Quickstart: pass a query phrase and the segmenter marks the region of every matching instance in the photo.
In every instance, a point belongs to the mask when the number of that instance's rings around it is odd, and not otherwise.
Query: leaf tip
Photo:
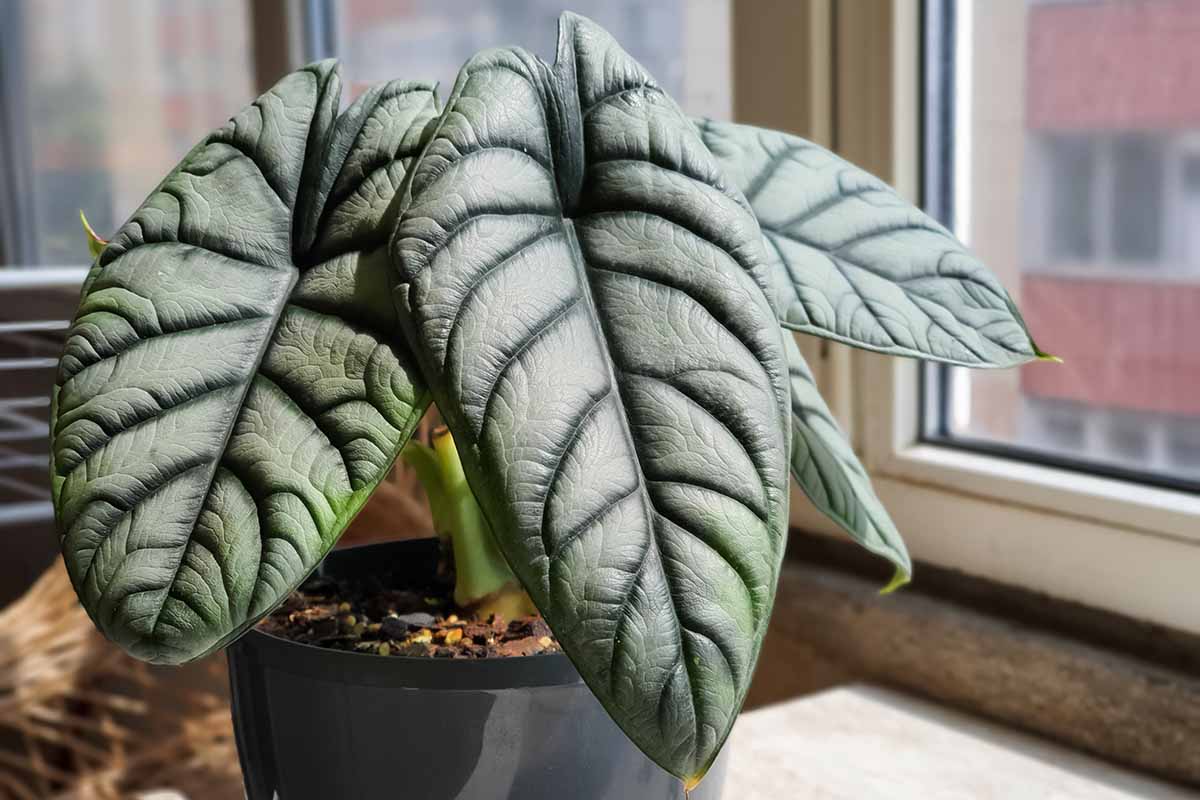
[[[94,259],[98,257],[108,242],[97,235],[87,219],[81,208],[78,213],[88,241],[88,249],[91,256]]]
[[[1051,354],[1041,349],[1035,341],[1030,338],[1029,343],[1031,347],[1033,354],[1037,360],[1042,361],[1056,363],[1063,363],[1063,359],[1057,356]]]
[[[911,572],[899,566],[895,570],[893,576],[886,586],[879,590],[879,595],[889,595],[911,582]]]

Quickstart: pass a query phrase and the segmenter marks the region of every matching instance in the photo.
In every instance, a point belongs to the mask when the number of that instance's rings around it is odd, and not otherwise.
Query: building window
[[[1181,166],[1181,175],[1183,187],[1186,192],[1190,194],[1200,194],[1200,155],[1194,154],[1189,154],[1183,158]]]
[[[1049,172],[1050,218],[1049,257],[1055,261],[1081,262],[1091,260],[1095,254],[1095,233],[1092,209],[1096,183],[1096,162],[1093,143],[1089,138],[1077,136],[1052,136],[1046,143]]]
[[[1107,435],[1109,448],[1114,457],[1125,463],[1136,464],[1143,464],[1148,461],[1151,455],[1151,436],[1159,426],[1155,415],[1144,416],[1115,414],[1110,418]]]
[[[0,29],[0,228],[0,267],[83,266],[90,260],[77,215],[82,208],[100,235],[110,235],[199,137],[222,123],[254,93],[249,15],[242,0],[150,0],[112,5],[51,0],[37,3],[20,0],[6,5]]]
[[[1062,403],[1051,401],[1034,402],[1034,407],[1029,412],[1038,422],[1031,436],[1043,437],[1049,446],[1059,450],[1070,451],[1078,450],[1084,446],[1086,431],[1085,427],[1087,410],[1071,403]]]
[[[1113,257],[1118,261],[1151,262],[1160,259],[1164,185],[1163,149],[1160,142],[1147,135],[1122,135],[1112,142],[1113,175],[1111,224]]]
[[[1184,419],[1170,423],[1167,432],[1168,443],[1167,448],[1172,467],[1181,473],[1200,477],[1200,421]]]
[[[1045,253],[1035,259],[1039,269],[1048,271],[1086,267],[1099,270],[1119,270],[1149,266],[1165,267],[1163,215],[1168,205],[1181,207],[1188,201],[1182,192],[1171,194],[1166,175],[1166,156],[1170,137],[1138,133],[1094,133],[1032,134],[1035,146],[1040,142],[1045,169],[1032,173],[1025,191],[1033,201],[1031,209],[1043,219],[1031,221],[1047,229]],[[1044,203],[1037,203],[1038,195],[1044,196]]]

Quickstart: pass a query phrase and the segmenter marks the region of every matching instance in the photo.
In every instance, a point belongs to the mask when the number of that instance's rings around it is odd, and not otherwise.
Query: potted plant
[[[950,234],[880,182],[815,145],[781,133],[685,116],[643,70],[594,22],[565,13],[553,66],[519,49],[487,50],[468,61],[442,109],[431,85],[398,81],[371,88],[340,115],[337,66],[325,61],[291,74],[192,149],[109,242],[98,242],[54,388],[52,480],[62,549],[75,588],[99,629],[131,654],[158,663],[181,663],[236,642],[314,572],[402,451],[432,401],[451,431],[432,450],[410,447],[454,556],[462,614],[519,614],[530,600],[554,634],[549,654],[442,660],[394,653],[385,636],[366,637],[366,652],[315,648],[254,630],[231,650],[235,713],[249,796],[666,797],[695,788],[716,760],[748,688],[770,611],[787,531],[789,471],[816,506],[895,567],[894,588],[912,571],[904,545],[816,389],[790,332],[800,331],[883,352],[978,367],[1010,366],[1043,357],[1002,285]],[[322,580],[383,592],[391,579],[429,586],[439,560],[436,546],[403,544],[340,551],[324,563]],[[397,645],[424,639],[423,631],[394,626]]]

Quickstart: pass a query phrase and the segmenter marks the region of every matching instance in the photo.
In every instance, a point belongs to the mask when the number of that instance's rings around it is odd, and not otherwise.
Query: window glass
[[[468,3],[439,0],[346,0],[336,5],[337,55],[343,60],[352,95],[376,81],[399,78],[439,81],[443,98],[449,93],[461,65],[478,50],[499,46],[519,45],[552,62],[555,52],[557,19],[564,6],[561,0],[484,0]],[[579,0],[568,7],[601,23],[690,114],[728,118],[730,110],[730,0]]]
[[[1192,193],[1200,193],[1200,155],[1186,155],[1183,160],[1181,167],[1181,175],[1185,192]]]
[[[1158,260],[1161,255],[1162,212],[1165,189],[1163,162],[1164,148],[1160,139],[1142,134],[1125,134],[1115,139],[1112,149],[1113,174],[1111,223],[1114,256],[1117,260],[1151,262]]]
[[[109,237],[201,136],[222,123],[254,94],[247,5],[241,0],[0,0],[0,535],[6,540],[0,563],[0,604],[13,598],[55,558],[48,469],[49,397],[67,323],[78,301],[80,280],[90,258],[78,215],[82,209],[100,235]]]
[[[1177,424],[1167,442],[1170,460],[1179,466],[1180,471],[1186,476],[1195,481],[1200,481],[1200,419]]]
[[[1095,174],[1096,160],[1092,141],[1087,136],[1046,136],[1045,146],[1047,165],[1047,191],[1050,199],[1051,245],[1048,257],[1057,261],[1088,261],[1095,255],[1092,200],[1095,192]]]
[[[101,236],[112,232],[202,134],[220,124],[253,93],[247,10],[243,0],[145,0],[104,3],[70,0],[17,0],[5,4],[0,36],[0,148],[3,152],[0,173],[0,249],[8,266],[84,265],[89,259],[77,216],[82,208]]]
[[[1094,2],[1004,2],[963,0],[947,6],[957,63],[937,81],[942,100],[952,103],[956,126],[930,134],[948,139],[937,151],[952,154],[941,168],[954,174],[952,223],[1015,296],[1040,346],[1064,359],[1064,364],[1034,363],[1016,370],[978,371],[939,367],[926,370],[931,399],[924,428],[929,438],[1154,482],[1193,487],[1200,473],[1200,132],[1200,96],[1191,77],[1200,72],[1200,4],[1186,0],[1098,0]]]

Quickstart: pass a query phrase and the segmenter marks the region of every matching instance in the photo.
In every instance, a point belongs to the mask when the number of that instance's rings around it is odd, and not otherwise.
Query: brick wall
[[[1196,0],[1111,0],[1107,2],[1042,5],[1031,8],[1029,17],[1027,105],[1029,128],[1042,130],[1141,129],[1183,128],[1200,126],[1200,3]]]
[[[1078,279],[1027,275],[1022,280],[1020,304],[1038,343],[1064,359],[1064,364],[1032,364],[1021,369],[1022,392],[1036,396],[1078,401],[1093,405],[1163,413],[1200,415],[1200,286],[1160,282],[1144,283],[1121,280]]]

